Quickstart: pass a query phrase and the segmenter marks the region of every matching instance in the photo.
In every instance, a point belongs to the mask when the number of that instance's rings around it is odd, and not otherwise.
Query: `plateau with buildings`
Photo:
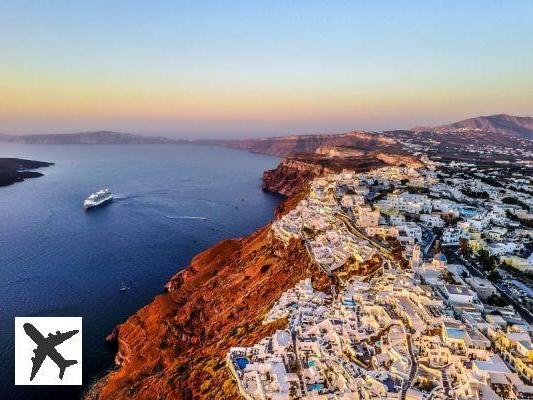
[[[387,167],[364,173],[346,171],[317,178],[310,183],[309,194],[295,208],[272,224],[271,234],[288,245],[291,240],[303,240],[310,257],[323,272],[335,278],[336,283],[328,293],[316,291],[310,279],[305,279],[283,294],[264,317],[264,325],[287,318],[286,327],[248,347],[232,347],[226,360],[243,398],[251,399],[533,399],[532,289],[533,251],[533,193],[531,189],[531,171],[527,165],[484,165],[462,162],[443,162],[424,156],[425,168]]]

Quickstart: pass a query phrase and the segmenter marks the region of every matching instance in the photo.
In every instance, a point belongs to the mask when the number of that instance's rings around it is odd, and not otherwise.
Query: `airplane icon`
[[[37,344],[37,348],[34,351],[34,357],[31,358],[33,365],[30,378],[32,382],[47,356],[60,368],[59,377],[62,381],[64,375],[65,369],[70,366],[78,363],[78,360],[67,360],[54,348],[77,334],[80,330],[74,330],[63,333],[57,331],[55,335],[50,333],[46,338],[30,323],[25,323],[23,326],[25,333]]]

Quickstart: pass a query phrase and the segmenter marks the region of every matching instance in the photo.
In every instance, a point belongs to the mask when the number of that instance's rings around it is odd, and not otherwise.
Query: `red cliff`
[[[318,164],[314,164],[295,159],[285,159],[274,169],[265,171],[263,175],[263,190],[287,196],[291,196],[296,194],[302,190],[312,179],[330,171],[328,168]]]
[[[270,235],[268,226],[245,238],[226,240],[196,256],[189,267],[175,275],[167,285],[167,291],[157,297],[122,324],[115,333],[118,340],[118,352],[115,360],[119,367],[100,382],[87,394],[86,399],[114,400],[119,399],[227,399],[238,398],[235,385],[224,363],[225,356],[231,346],[250,345],[273,332],[280,324],[262,325],[262,319],[273,303],[286,290],[305,277],[312,277],[314,284],[323,291],[331,285],[327,278],[313,265],[301,243],[295,240],[287,247]]]
[[[377,151],[368,152],[356,149],[324,146],[318,149],[316,153],[297,154],[286,158],[274,169],[265,171],[263,175],[263,190],[291,197],[301,192],[311,180],[324,174],[341,171],[345,168],[358,172],[362,172],[388,165],[404,165],[419,168],[422,164],[411,156]]]
[[[225,356],[231,346],[249,346],[281,327],[283,322],[266,326],[262,324],[263,317],[282,293],[306,277],[311,277],[317,289],[327,291],[331,283],[327,277],[319,272],[300,241],[294,239],[287,247],[271,235],[268,226],[245,238],[225,240],[193,258],[189,266],[174,276],[166,286],[166,291],[125,321],[109,336],[119,344],[116,359],[117,368],[94,386],[86,396],[86,400],[149,399],[237,399],[237,389],[224,363]],[[277,216],[289,210],[305,195],[308,182],[318,175],[348,167],[359,170],[366,170],[384,165],[384,161],[373,156],[345,159],[340,162],[336,159],[324,158],[320,155],[286,159],[276,169],[265,172],[263,189],[289,196],[278,208]]]
[[[335,146],[352,147],[362,150],[389,149],[397,147],[397,143],[395,139],[386,135],[381,133],[357,131],[339,134],[303,135],[296,135],[254,139],[234,140],[208,140],[198,141],[197,143],[220,145],[232,148],[241,149],[246,149],[252,152],[280,156],[286,156],[291,154],[306,153],[313,153],[322,146]]]

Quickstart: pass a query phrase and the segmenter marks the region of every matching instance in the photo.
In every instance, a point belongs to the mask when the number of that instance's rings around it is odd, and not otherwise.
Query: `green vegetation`
[[[432,390],[436,387],[436,384],[431,380],[427,378],[418,378],[414,385],[417,388],[421,391],[426,393],[431,391]]]
[[[482,249],[478,251],[478,260],[482,268],[487,272],[493,271],[496,267],[497,265],[497,261],[498,261],[496,256],[492,255],[485,249]]]
[[[461,189],[461,192],[465,195],[471,198],[488,199],[490,197],[488,193],[484,191],[474,191],[470,189]]]
[[[441,276],[442,280],[449,284],[454,285],[458,284],[458,283],[454,277],[454,274],[447,270],[444,270]]]
[[[503,186],[499,181],[494,178],[490,177],[479,177],[479,178],[482,182],[495,187],[503,187]]]
[[[525,194],[532,195],[533,197],[533,191],[528,190],[523,188],[519,188],[515,186],[509,186],[509,189],[513,191],[520,192]]]
[[[525,203],[518,199],[517,198],[508,196],[501,199],[502,202],[506,204],[513,205],[517,205],[521,207],[522,209],[529,210],[529,206]]]
[[[494,269],[489,273],[488,278],[491,282],[498,282],[502,280],[502,276],[501,275],[498,271]]]
[[[491,306],[502,307],[507,306],[507,302],[500,296],[496,294],[492,294],[487,300],[486,303]]]
[[[468,243],[468,240],[464,238],[460,238],[459,243],[459,249],[461,253],[463,256],[467,256],[471,255],[471,250]]]
[[[518,222],[526,227],[531,228],[533,228],[533,221],[520,218],[513,213],[508,210],[506,210],[506,216],[510,219],[514,221]]]

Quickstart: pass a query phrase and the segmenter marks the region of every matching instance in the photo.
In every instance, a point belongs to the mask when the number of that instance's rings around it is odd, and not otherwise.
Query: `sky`
[[[475,116],[494,114],[533,115],[533,1],[454,1],[334,1],[222,1],[125,1],[1,0],[0,5],[0,132],[16,134],[39,133],[63,133],[94,130],[109,130],[180,137],[236,137],[349,131],[354,129],[377,130],[437,125]]]

